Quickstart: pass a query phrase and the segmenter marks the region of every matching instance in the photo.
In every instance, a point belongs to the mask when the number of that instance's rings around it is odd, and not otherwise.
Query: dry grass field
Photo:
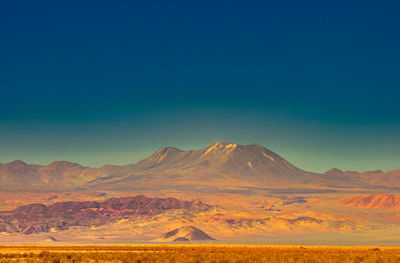
[[[118,262],[216,262],[289,262],[323,262],[327,263],[332,262],[400,262],[400,248],[375,248],[331,247],[281,247],[226,245],[142,245],[122,246],[113,245],[109,246],[0,246],[0,262]]]

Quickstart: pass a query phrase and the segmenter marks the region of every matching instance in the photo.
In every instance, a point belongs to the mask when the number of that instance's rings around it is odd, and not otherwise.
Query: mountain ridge
[[[337,168],[333,168],[324,173],[325,175],[337,177],[348,178],[353,178],[368,184],[373,185],[389,187],[393,187],[400,186],[400,169],[391,170],[386,172],[379,170],[359,172],[353,171],[343,171]]]
[[[302,186],[335,187],[362,187],[367,188],[371,185],[377,185],[392,186],[400,183],[400,170],[395,170],[385,173],[379,171],[361,173],[353,172],[343,172],[337,168],[321,174],[305,171],[292,164],[276,153],[256,143],[244,145],[228,142],[216,142],[202,149],[185,151],[172,147],[162,147],[149,156],[135,163],[124,165],[105,165],[99,168],[86,167],[76,163],[65,161],[57,161],[47,165],[30,165],[18,160],[5,164],[0,164],[0,181],[2,189],[66,189],[85,188],[118,190],[122,189],[126,190],[139,188],[157,190],[167,187],[184,185],[190,190],[190,185],[227,186],[246,186],[291,187]]]

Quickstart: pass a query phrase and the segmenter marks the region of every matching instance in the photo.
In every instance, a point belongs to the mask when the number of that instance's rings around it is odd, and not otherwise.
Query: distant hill
[[[85,170],[89,169],[78,164],[62,161],[52,163],[46,166],[38,165],[29,165],[22,161],[19,160],[4,164],[0,164],[0,189],[7,190],[41,190],[45,188],[50,189],[60,189],[73,188],[83,184],[88,180],[95,179],[83,173]]]
[[[356,180],[371,185],[379,186],[394,187],[400,187],[400,169],[387,172],[386,173],[380,170],[360,172],[350,171],[346,171],[344,172],[336,168],[335,168],[325,172],[325,176],[326,175],[338,178],[343,178]]]
[[[7,189],[14,189],[34,187],[42,184],[41,179],[36,169],[20,160],[18,160],[5,164],[0,164],[0,187]]]
[[[161,237],[153,241],[164,242],[169,242],[173,241],[177,242],[188,241],[209,241],[216,240],[201,230],[193,226],[183,226],[185,227],[178,228],[169,232],[168,232]]]

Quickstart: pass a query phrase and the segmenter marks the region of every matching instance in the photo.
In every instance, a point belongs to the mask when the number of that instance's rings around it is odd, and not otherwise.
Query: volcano
[[[183,151],[173,147],[163,147],[147,158],[133,165],[121,166],[109,169],[105,175],[89,183],[89,187],[112,189],[131,189],[128,187],[141,185],[145,187],[149,185],[156,185],[163,188],[167,188],[172,185],[221,186],[245,186],[258,187],[262,186],[275,187],[314,186],[323,186],[327,187],[336,186],[358,186],[367,185],[346,177],[334,177],[305,171],[293,165],[277,154],[258,144],[242,145],[231,143],[222,143],[218,142],[200,150]]]

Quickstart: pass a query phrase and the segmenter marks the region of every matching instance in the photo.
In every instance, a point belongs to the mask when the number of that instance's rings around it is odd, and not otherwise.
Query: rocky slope
[[[400,209],[400,195],[384,194],[386,193],[382,194],[377,194],[358,196],[353,197],[343,200],[339,201],[338,203],[343,205],[348,206],[363,208],[373,208],[396,209]]]
[[[150,198],[143,196],[138,196],[134,197],[112,198],[102,202],[91,201],[75,202],[58,202],[48,206],[41,204],[33,204],[22,206],[10,211],[0,211],[0,232],[5,232],[9,233],[20,232],[26,234],[66,230],[73,226],[82,227],[87,227],[98,226],[113,222],[122,218],[135,217],[151,216],[162,213],[169,210],[184,209],[191,210],[195,209],[200,210],[204,210],[210,207],[198,200],[190,201],[183,201],[173,198]]]

